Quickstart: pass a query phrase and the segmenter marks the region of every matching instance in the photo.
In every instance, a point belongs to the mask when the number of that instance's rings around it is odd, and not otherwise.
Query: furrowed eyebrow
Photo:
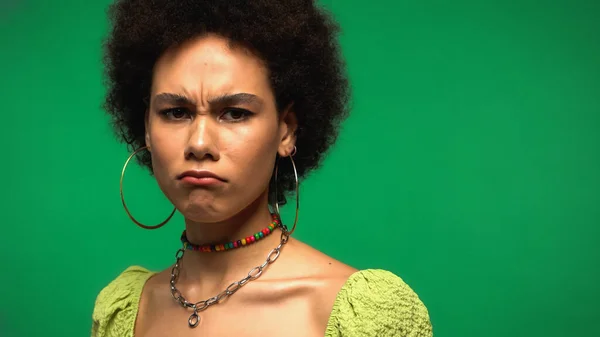
[[[208,99],[209,105],[231,105],[252,104],[262,104],[262,100],[257,96],[252,94],[246,93],[237,93],[235,94],[226,94]]]
[[[261,104],[264,102],[259,97],[253,94],[245,93],[237,93],[235,94],[226,94],[214,97],[208,99],[208,103],[211,105],[230,105],[253,104]],[[153,97],[153,104],[183,105],[196,105],[195,101],[183,95],[171,93],[161,93]]]
[[[163,93],[156,95],[153,99],[153,105],[159,104],[182,105],[194,105],[195,103],[193,100],[183,95],[170,93]]]

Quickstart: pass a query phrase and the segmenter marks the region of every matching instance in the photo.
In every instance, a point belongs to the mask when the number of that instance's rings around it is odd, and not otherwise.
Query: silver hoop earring
[[[293,157],[296,153],[297,149],[295,145],[291,154],[287,156],[290,160],[292,164],[293,169],[295,178],[296,202],[296,206],[294,222],[291,230],[285,225],[281,219],[279,204],[278,199],[278,185],[277,181],[278,171],[279,162],[280,158],[277,159],[277,163],[275,169],[275,211],[281,222],[284,231],[283,235],[287,237],[286,240],[295,231],[298,219],[299,213],[299,183],[297,169]]]

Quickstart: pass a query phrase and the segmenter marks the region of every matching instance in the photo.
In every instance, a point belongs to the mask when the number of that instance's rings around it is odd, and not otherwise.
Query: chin
[[[225,217],[222,210],[213,202],[201,202],[196,200],[194,201],[189,201],[184,203],[181,208],[178,207],[179,210],[185,218],[194,222],[208,223],[222,221]]]

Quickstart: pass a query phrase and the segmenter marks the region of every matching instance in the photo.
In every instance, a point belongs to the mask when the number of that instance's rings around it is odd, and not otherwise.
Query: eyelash
[[[235,119],[229,121],[235,123],[237,122],[241,122],[246,120],[253,115],[254,115],[254,113],[248,110],[239,108],[226,108],[221,115],[221,117],[226,114],[229,113],[234,112],[241,113],[242,117],[238,119]]]
[[[222,111],[221,117],[228,113],[233,113],[237,112],[242,114],[242,118],[234,119],[229,120],[229,122],[235,123],[244,121],[255,114],[249,110],[238,108],[227,108]],[[179,121],[185,118],[174,118],[172,113],[179,112],[183,112],[187,117],[191,117],[191,112],[185,108],[170,108],[168,109],[160,110],[159,113],[160,115],[165,117],[170,120]]]
[[[160,110],[159,113],[160,115],[165,117],[170,120],[180,120],[183,118],[174,118],[172,115],[173,113],[178,112],[183,112],[185,115],[190,116],[190,111],[184,108],[170,108],[168,109]]]

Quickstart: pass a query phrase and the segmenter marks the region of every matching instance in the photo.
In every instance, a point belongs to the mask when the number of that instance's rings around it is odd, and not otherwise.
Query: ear
[[[295,112],[293,108],[293,104],[291,102],[281,115],[279,123],[280,137],[280,142],[278,150],[279,155],[283,157],[289,156],[292,152],[294,148],[296,141],[296,133],[298,126],[297,117]]]
[[[145,128],[145,144],[148,148],[148,151],[151,151],[151,144],[149,130],[149,111],[150,110],[146,109],[144,120]]]

